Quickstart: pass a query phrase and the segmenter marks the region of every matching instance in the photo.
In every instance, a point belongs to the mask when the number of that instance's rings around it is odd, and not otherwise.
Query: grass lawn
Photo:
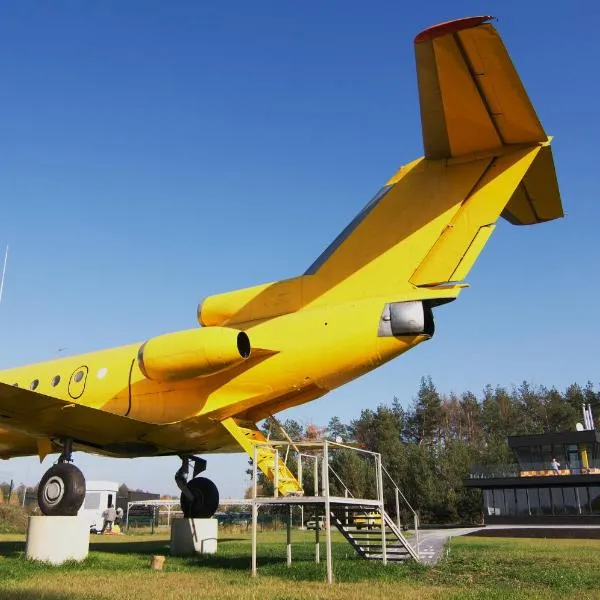
[[[134,600],[199,598],[203,599],[280,600],[330,599],[361,600],[368,598],[410,599],[449,598],[508,598],[600,598],[600,541],[457,537],[450,542],[447,556],[433,568],[413,564],[384,566],[356,558],[350,546],[335,532],[334,555],[335,584],[329,587],[325,582],[325,546],[321,545],[321,564],[314,563],[314,533],[294,531],[294,561],[291,569],[286,568],[285,549],[285,532],[259,534],[259,576],[255,580],[250,577],[250,535],[221,535],[217,556],[181,558],[168,556],[168,538],[165,534],[92,537],[89,558],[82,563],[54,567],[24,561],[24,535],[0,535],[0,600],[21,600],[32,598],[49,600],[126,598]],[[166,555],[164,571],[154,572],[149,569],[150,557],[155,554]]]

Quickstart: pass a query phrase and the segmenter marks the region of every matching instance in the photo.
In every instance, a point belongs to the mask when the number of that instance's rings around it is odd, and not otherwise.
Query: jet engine
[[[151,380],[166,381],[188,379],[213,374],[231,367],[242,362],[251,355],[251,345],[248,336],[245,332],[227,327],[206,327],[161,335],[147,340],[138,350],[138,365],[144,376]]]

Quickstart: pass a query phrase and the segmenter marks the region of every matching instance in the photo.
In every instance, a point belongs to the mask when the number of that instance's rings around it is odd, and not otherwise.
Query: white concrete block
[[[173,519],[171,526],[171,532],[170,551],[171,555],[214,554],[217,550],[218,528],[218,519],[210,518],[208,519]]]
[[[42,561],[57,565],[69,560],[82,561],[88,556],[89,548],[89,524],[87,519],[76,516],[31,516],[29,519],[26,542],[26,550],[25,555],[27,559]]]

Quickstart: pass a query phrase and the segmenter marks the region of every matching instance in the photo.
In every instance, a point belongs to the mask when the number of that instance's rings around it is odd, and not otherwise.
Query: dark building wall
[[[145,492],[129,491],[127,496],[119,495],[117,497],[116,507],[121,508],[126,514],[128,502],[147,500],[160,500],[160,494]]]

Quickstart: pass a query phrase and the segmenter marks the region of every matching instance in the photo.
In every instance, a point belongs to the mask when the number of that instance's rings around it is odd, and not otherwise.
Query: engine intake
[[[251,355],[251,345],[248,336],[244,331],[223,327],[206,327],[161,335],[146,341],[138,350],[138,365],[145,377],[152,380],[165,381],[188,379],[213,374],[231,367],[242,362]]]

